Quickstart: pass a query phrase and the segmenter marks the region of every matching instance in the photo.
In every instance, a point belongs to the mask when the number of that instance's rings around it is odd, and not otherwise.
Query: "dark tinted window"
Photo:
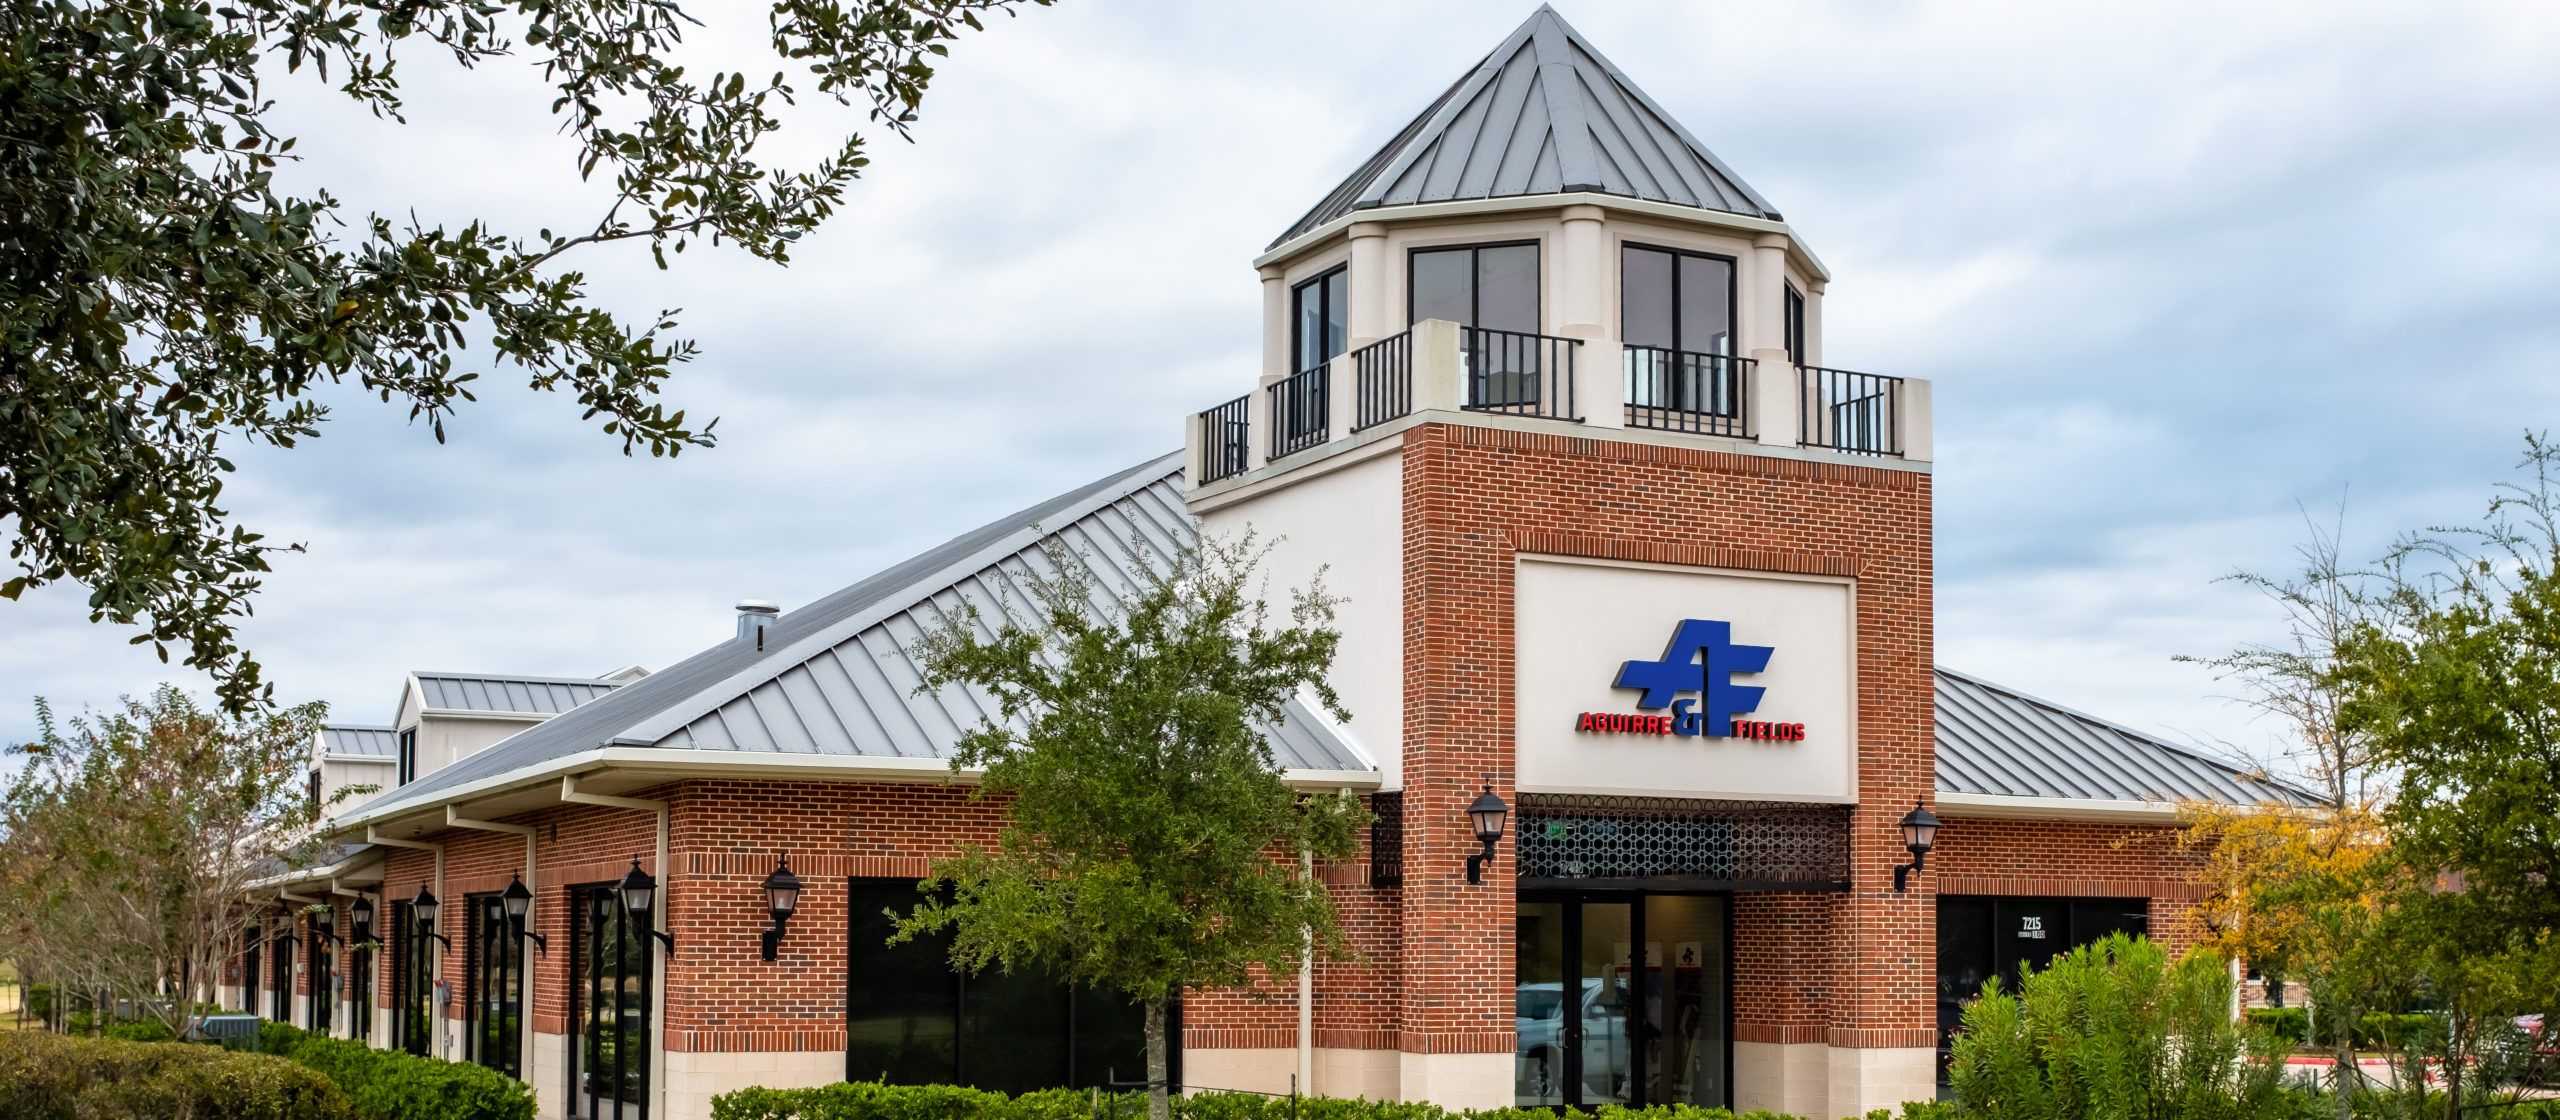
[[[894,924],[884,911],[909,912],[920,899],[913,880],[855,880],[851,886],[851,932],[848,986],[848,1080],[958,1084],[1013,1093],[1060,1087],[1084,1088],[1145,1079],[1143,1009],[1108,993],[1072,990],[1054,977],[1025,970],[959,976],[949,963],[947,934],[887,946]],[[1180,1039],[1179,1008],[1168,1010],[1168,1039]],[[1168,1048],[1179,1080],[1179,1043]]]
[[[1409,277],[1409,320],[1442,319],[1465,326],[1537,334],[1540,325],[1538,248],[1532,244],[1463,247],[1417,251],[1411,255]]]
[[[1348,334],[1347,275],[1344,269],[1336,268],[1293,289],[1292,371],[1304,371],[1342,353],[1347,345]]]
[[[883,1078],[893,1083],[951,1083],[957,1079],[956,1023],[959,1009],[958,984],[948,965],[948,937],[921,938],[893,946],[885,944],[894,929],[884,910],[910,911],[920,898],[912,881],[857,883],[852,887],[852,962],[848,993],[848,1080]]]
[[[1724,258],[1629,245],[1622,250],[1621,285],[1622,339],[1627,345],[1705,354],[1732,354],[1733,264]]]

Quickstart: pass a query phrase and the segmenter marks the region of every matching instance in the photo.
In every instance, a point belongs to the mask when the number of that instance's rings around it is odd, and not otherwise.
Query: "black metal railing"
[[[1624,348],[1625,424],[1630,427],[1744,438],[1750,438],[1748,401],[1753,360],[1734,356],[1631,345]]]
[[[1376,887],[1400,886],[1403,878],[1403,796],[1401,791],[1389,791],[1372,794],[1371,805],[1373,816],[1370,840],[1371,886]]]
[[[1461,376],[1466,391],[1463,407],[1470,410],[1571,420],[1580,420],[1573,397],[1575,356],[1581,340],[1527,333],[1460,326]]]
[[[1276,460],[1290,454],[1320,445],[1327,440],[1329,425],[1329,363],[1299,372],[1268,387],[1269,408],[1266,414],[1271,428],[1268,459]]]
[[[1899,428],[1903,378],[1804,365],[1799,371],[1801,399],[1800,444],[1855,453],[1899,456],[1903,453]]]
[[[1199,483],[1204,484],[1244,473],[1249,467],[1249,393],[1202,412],[1202,441]]]
[[[1366,346],[1353,354],[1356,383],[1356,405],[1352,432],[1406,416],[1412,409],[1412,335],[1408,330]]]

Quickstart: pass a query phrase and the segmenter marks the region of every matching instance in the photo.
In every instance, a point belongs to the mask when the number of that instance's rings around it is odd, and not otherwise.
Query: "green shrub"
[[[1098,1100],[1091,1090],[1047,1090],[1014,1096],[956,1086],[905,1086],[855,1081],[805,1089],[749,1088],[713,1098],[712,1120],[1093,1120],[1099,1102],[1102,1115],[1131,1120],[1145,1115],[1144,1094],[1105,1095]],[[1544,1109],[1449,1110],[1433,1104],[1316,1097],[1296,1100],[1241,1093],[1202,1092],[1172,1099],[1175,1120],[1291,1120],[1293,1106],[1297,1120],[1557,1120],[1557,1113]],[[1756,1110],[1738,1117],[1727,1110],[1668,1105],[1635,1110],[1602,1105],[1595,1113],[1567,1110],[1565,1120],[1798,1120]],[[1953,1112],[1906,1112],[1912,1120],[1955,1120]],[[1893,1120],[1881,1111],[1869,1120]]]
[[[0,1036],[0,1116],[15,1120],[352,1120],[347,1098],[327,1077],[291,1062],[270,1056],[229,1052],[213,1047],[64,1036],[41,1032],[14,1032]]]
[[[2251,1009],[2244,1011],[2244,1017],[2249,1024],[2265,1029],[2295,1046],[2303,1045],[2310,1037],[2311,1020],[2306,1009],[2297,1007]]]
[[[2164,950],[2146,940],[2119,934],[2058,957],[2048,969],[2028,973],[2015,997],[1994,985],[1964,1013],[1964,1032],[1955,1042],[1951,1078],[1958,1098],[1970,1113],[1986,1120],[2065,1120],[2133,1116],[2178,1120],[2272,1120],[2306,1113],[2307,1099],[2280,1086],[2286,1044],[2266,1027],[2237,1027],[2229,1016],[2234,984],[2219,960],[2197,953],[2172,965]]]
[[[157,1018],[118,1024],[108,1028],[105,1033],[108,1038],[132,1042],[159,1042],[172,1041],[174,1036],[170,1029]]]
[[[261,1023],[259,1049],[315,1070],[336,1084],[348,1098],[354,1120],[533,1120],[537,1101],[528,1085],[481,1066],[370,1048],[365,1043],[324,1037],[280,1022]]]

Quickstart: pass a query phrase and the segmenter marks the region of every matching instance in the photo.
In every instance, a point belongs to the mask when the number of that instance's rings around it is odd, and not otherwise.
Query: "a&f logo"
[[[1616,687],[1639,690],[1638,707],[1670,710],[1667,717],[1584,713],[1578,729],[1685,735],[1733,736],[1757,739],[1801,740],[1803,725],[1762,723],[1738,720],[1736,715],[1756,711],[1765,691],[1764,687],[1734,684],[1732,674],[1764,672],[1774,651],[1773,647],[1736,644],[1728,621],[1686,620],[1679,623],[1660,661],[1626,661],[1614,683]],[[1674,696],[1683,692],[1700,694],[1695,698]]]

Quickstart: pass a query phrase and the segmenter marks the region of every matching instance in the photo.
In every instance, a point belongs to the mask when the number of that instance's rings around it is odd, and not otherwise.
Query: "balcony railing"
[[[1273,460],[1323,444],[1329,436],[1329,362],[1300,372],[1268,386],[1269,407],[1266,413],[1270,427],[1268,458]]]
[[[1412,412],[1412,333],[1408,330],[1360,349],[1353,354],[1356,383],[1356,406],[1352,428],[1354,432],[1399,418]]]
[[[1798,368],[1801,399],[1799,444],[1854,453],[1898,456],[1903,454],[1900,431],[1903,378],[1807,366]]]
[[[1754,363],[1748,358],[1631,345],[1624,348],[1625,392],[1625,424],[1629,427],[1752,439],[1748,393]]]
[[[1249,468],[1249,393],[1201,412],[1202,458],[1199,482],[1205,484],[1243,473]]]
[[[1575,356],[1582,340],[1527,333],[1460,326],[1461,377],[1466,395],[1461,405],[1468,410],[1579,421],[1573,397]]]

